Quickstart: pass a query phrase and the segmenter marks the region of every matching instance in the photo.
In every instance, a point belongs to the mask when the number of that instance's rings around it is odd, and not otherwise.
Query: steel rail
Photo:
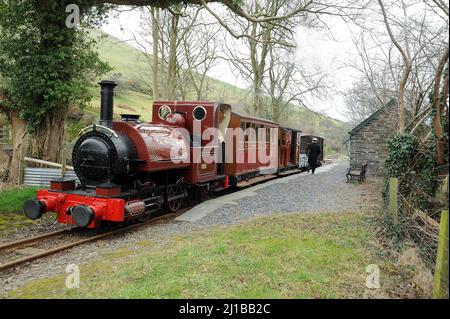
[[[129,225],[124,227],[97,235],[92,236],[88,238],[83,239],[67,244],[63,245],[32,255],[28,256],[5,263],[0,265],[0,270],[2,270],[33,260],[56,253],[85,243],[98,240],[103,238],[109,236],[146,225],[153,224],[161,220],[168,219],[176,216],[187,209],[183,209],[176,213],[167,214],[153,218],[149,220],[142,223]],[[41,239],[49,238],[48,234],[43,234],[45,235],[41,235]],[[15,244],[20,241],[18,241],[13,243]]]
[[[11,248],[25,244],[30,243],[43,239],[59,235],[68,232],[72,229],[75,229],[73,228],[69,229],[64,229],[51,232],[39,235],[32,237],[19,240],[2,244],[0,246],[0,250]]]
[[[0,270],[6,269],[20,264],[62,251],[85,243],[93,241],[135,228],[141,227],[145,225],[156,223],[158,221],[178,216],[192,208],[191,206],[179,210],[175,213],[166,214],[150,219],[144,222],[130,225],[114,230],[77,241],[50,249],[37,254],[32,255],[9,262],[0,265]],[[70,231],[70,229],[64,229],[49,233],[4,244],[0,246],[0,250],[14,247],[29,243],[36,242],[36,241],[54,236]],[[291,174],[277,176],[282,178],[288,176],[301,173],[301,170],[296,170]],[[247,188],[259,183],[257,183],[244,186],[243,188]],[[71,229],[77,228],[75,227]]]

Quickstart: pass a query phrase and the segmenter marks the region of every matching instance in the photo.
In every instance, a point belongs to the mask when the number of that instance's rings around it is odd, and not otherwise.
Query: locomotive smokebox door
[[[106,142],[106,141],[99,136],[92,136],[82,142],[78,149],[79,155],[83,162],[80,169],[83,176],[87,177],[91,180],[97,181],[100,180],[108,180],[108,173],[111,169],[110,166],[111,148]]]

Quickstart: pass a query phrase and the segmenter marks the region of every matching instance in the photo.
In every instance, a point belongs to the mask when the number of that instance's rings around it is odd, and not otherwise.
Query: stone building
[[[368,164],[367,169],[369,174],[376,175],[383,175],[383,166],[388,154],[388,150],[386,140],[392,137],[397,130],[398,120],[398,113],[396,100],[392,100],[370,116],[365,120],[355,127],[349,132],[349,136],[345,143],[347,144],[350,161],[350,166],[360,166],[367,161]]]

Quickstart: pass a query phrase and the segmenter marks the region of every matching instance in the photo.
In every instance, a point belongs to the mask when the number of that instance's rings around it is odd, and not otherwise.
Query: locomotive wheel
[[[167,210],[171,213],[173,213],[179,210],[181,206],[182,202],[182,200],[180,197],[179,199],[171,200],[172,201],[167,201],[166,206]],[[167,193],[167,198],[169,198],[173,196],[179,195],[179,192],[177,192],[178,187],[169,187]]]
[[[209,196],[209,192],[207,187],[203,186],[205,187],[200,187],[198,190],[198,198],[199,202],[203,202],[207,200]]]

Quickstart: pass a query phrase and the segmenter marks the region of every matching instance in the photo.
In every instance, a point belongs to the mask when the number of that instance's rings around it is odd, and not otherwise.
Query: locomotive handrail
[[[42,164],[55,167],[62,168],[63,165],[58,163],[48,161],[44,160],[37,159],[28,157],[24,157],[24,161],[32,162],[40,164]],[[73,170],[74,170],[73,166],[67,165],[66,164],[66,169]]]
[[[116,138],[118,137],[117,133],[113,130],[105,126],[97,124],[93,124],[93,125],[88,126],[80,130],[79,134],[78,132],[78,136],[79,136],[83,134],[87,131],[92,129],[94,131],[98,128],[105,130],[111,134],[111,137],[113,134]]]

